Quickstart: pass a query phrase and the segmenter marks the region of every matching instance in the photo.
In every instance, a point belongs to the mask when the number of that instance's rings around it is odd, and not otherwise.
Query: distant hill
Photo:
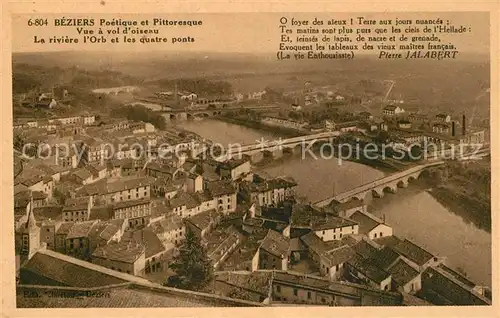
[[[347,90],[356,91],[363,81],[374,81],[395,80],[396,83],[390,97],[400,97],[420,110],[443,111],[454,113],[465,112],[469,115],[474,108],[475,116],[489,118],[489,94],[479,97],[490,84],[490,65],[488,56],[474,55],[461,55],[460,60],[407,60],[385,61],[370,57],[358,56],[355,60],[301,61],[277,61],[273,54],[241,54],[201,52],[165,53],[155,52],[56,52],[52,53],[13,53],[14,73],[14,90],[20,91],[37,83],[51,84],[58,81],[77,86],[96,87],[114,86],[140,82],[147,83],[172,83],[168,80],[183,78],[203,78],[227,82],[237,91],[250,91],[272,87],[284,89],[299,89],[307,79],[315,85],[339,85]],[[21,67],[26,64],[42,66],[53,70],[47,72],[33,68],[27,72]]]
[[[48,65],[48,66],[38,64],[37,60],[37,64],[29,63],[25,63],[13,62],[13,93],[24,93],[34,89],[49,90],[53,85],[58,86],[77,87],[80,89],[92,89],[102,87],[110,87],[126,85],[131,85],[140,83],[143,81],[128,75],[116,71],[106,70],[87,70],[81,69],[73,65],[64,67]]]

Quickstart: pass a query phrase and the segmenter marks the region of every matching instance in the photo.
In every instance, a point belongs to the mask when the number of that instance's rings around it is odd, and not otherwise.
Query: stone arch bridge
[[[364,200],[367,194],[371,193],[376,197],[383,197],[385,193],[393,193],[397,192],[397,189],[407,187],[410,182],[417,179],[426,169],[444,164],[444,161],[435,161],[410,168],[404,171],[398,172],[365,184],[336,195],[314,203],[318,207],[324,207],[330,204],[334,200],[341,202],[346,202],[352,199]]]
[[[112,94],[117,95],[124,92],[126,93],[130,93],[139,90],[139,87],[135,86],[119,86],[121,87],[101,88],[100,88],[92,90],[93,93],[100,94],[105,94],[107,95]]]
[[[249,155],[253,162],[259,162],[265,154],[269,155],[276,159],[282,156],[284,152],[294,152],[301,151],[303,147],[310,148],[313,144],[323,142],[330,142],[335,137],[339,136],[341,133],[338,131],[330,131],[321,133],[307,135],[285,139],[273,140],[268,141],[266,140],[252,144],[246,145],[233,144],[227,145],[222,145],[226,152],[215,159],[218,161],[224,161],[233,158],[239,158],[243,155]]]
[[[278,106],[268,105],[270,106],[258,106],[236,107],[231,107],[208,109],[210,108],[190,109],[180,109],[176,110],[160,111],[164,117],[168,120],[187,120],[192,119],[195,117],[203,117],[207,118],[209,117],[216,116],[232,111],[238,111],[244,109],[256,111],[265,111],[274,110],[278,109]]]

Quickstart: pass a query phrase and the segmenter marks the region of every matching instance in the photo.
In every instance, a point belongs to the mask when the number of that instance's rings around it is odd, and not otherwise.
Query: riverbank
[[[224,116],[218,116],[213,118],[213,119],[232,124],[243,126],[249,128],[267,132],[274,134],[280,137],[285,137],[290,138],[295,137],[299,137],[305,134],[294,129],[287,128],[267,125],[263,124],[259,121],[244,119],[230,117]]]
[[[429,182],[433,185],[430,194],[445,206],[455,213],[461,216],[478,227],[490,233],[491,233],[491,197],[490,193],[491,181],[491,174],[490,163],[487,161],[479,161],[464,163],[448,162],[447,164],[432,171],[429,177]]]
[[[462,190],[453,186],[447,185],[441,185],[433,188],[427,191],[430,194],[439,202],[446,207],[452,212],[462,217],[467,222],[472,223],[479,228],[491,233],[491,206],[490,202],[486,202],[476,197],[472,197],[468,195]]]

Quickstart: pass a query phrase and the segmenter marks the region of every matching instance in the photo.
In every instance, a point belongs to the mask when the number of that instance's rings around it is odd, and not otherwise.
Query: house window
[[[45,229],[48,231],[46,232],[50,232],[50,229],[49,228]]]
[[[377,233],[374,233],[374,238],[377,238]]]
[[[311,299],[311,292],[307,292],[307,298],[310,299]]]
[[[322,231],[323,236],[325,233],[325,231]]]
[[[298,296],[298,290],[296,289],[293,290],[294,296]]]
[[[353,230],[354,230],[354,225],[350,228]]]
[[[277,285],[279,286],[276,286],[276,290],[278,294],[279,293],[281,292],[281,286]]]
[[[382,237],[383,235],[383,233],[381,231],[379,234],[379,237]]]

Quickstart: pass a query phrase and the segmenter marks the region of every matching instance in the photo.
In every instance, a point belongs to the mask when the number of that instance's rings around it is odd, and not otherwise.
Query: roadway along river
[[[369,198],[370,205],[369,210],[374,214],[381,217],[385,215],[386,222],[393,226],[395,235],[412,240],[435,255],[447,257],[447,264],[454,269],[461,268],[475,283],[491,286],[491,234],[476,227],[471,223],[449,210],[432,197],[422,186],[411,185],[406,189],[401,189],[395,194],[387,194],[381,199],[375,199]],[[309,156],[306,160],[302,160],[299,156],[288,159],[279,165],[271,165],[262,169],[269,174],[274,176],[283,175],[290,175],[299,183],[298,190],[299,195],[307,196],[310,202],[314,202],[329,196],[334,192],[342,192],[384,176],[384,172],[364,165],[352,162],[343,162],[339,165],[337,159],[320,159],[316,160]],[[251,144],[263,137],[268,140],[279,138],[276,134],[214,120],[197,121],[183,122],[181,126],[185,129],[196,133],[207,139],[226,145],[232,143]]]

